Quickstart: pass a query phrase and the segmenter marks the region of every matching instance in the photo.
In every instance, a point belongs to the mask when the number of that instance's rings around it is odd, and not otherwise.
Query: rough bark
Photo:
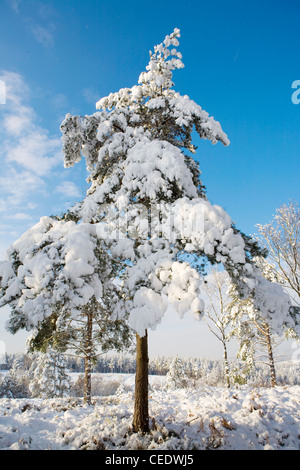
[[[135,401],[133,423],[133,432],[140,432],[144,433],[149,431],[149,421],[148,398],[148,345],[147,330],[145,336],[141,337],[137,334],[136,337],[136,365],[135,388]]]

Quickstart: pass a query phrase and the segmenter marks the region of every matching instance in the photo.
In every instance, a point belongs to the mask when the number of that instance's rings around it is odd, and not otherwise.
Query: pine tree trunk
[[[269,326],[267,324],[266,327],[266,336],[268,352],[269,363],[271,376],[271,386],[274,387],[277,385],[276,380],[276,376],[274,359],[273,354],[271,339],[271,335],[269,330]]]
[[[92,356],[91,358],[92,352],[92,314],[88,313],[87,315],[87,319],[85,343],[85,356],[84,360],[85,366],[84,389],[84,403],[90,405],[91,403],[91,382]]]
[[[144,433],[149,431],[149,422],[148,399],[148,346],[147,329],[145,336],[141,338],[137,333],[136,338],[136,365],[135,388],[135,401],[133,423],[133,428],[134,432],[142,432]]]

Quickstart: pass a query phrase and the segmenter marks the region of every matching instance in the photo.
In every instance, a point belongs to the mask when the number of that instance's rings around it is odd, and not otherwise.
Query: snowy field
[[[131,429],[134,394],[133,390],[134,376],[129,374],[103,374],[104,380],[118,380],[122,384],[114,395],[95,397],[92,406],[82,405],[82,398],[50,399],[0,399],[0,450],[82,450],[86,449],[127,450],[201,450],[208,449],[231,450],[300,450],[300,386],[280,386],[273,389],[243,387],[235,390],[213,387],[189,388],[177,390],[166,390],[163,386],[164,377],[150,376],[149,404],[152,428],[149,435],[132,434]]]

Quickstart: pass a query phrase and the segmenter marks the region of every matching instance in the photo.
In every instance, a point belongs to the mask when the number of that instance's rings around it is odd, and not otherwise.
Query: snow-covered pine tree
[[[0,397],[11,398],[25,398],[29,396],[29,372],[25,369],[24,364],[25,357],[24,354],[16,354],[13,361],[11,369],[9,371],[5,376],[0,385]]]
[[[50,398],[63,397],[68,394],[71,384],[71,379],[67,369],[67,365],[63,356],[56,351],[49,348],[47,352],[39,354],[38,360],[33,372],[33,376],[29,386],[31,392],[34,397]]]
[[[44,217],[8,248],[7,253],[8,260],[0,265],[1,305],[9,304],[11,308],[9,323],[9,329],[13,334],[22,328],[32,332],[28,345],[29,351],[38,350],[45,351],[50,346],[63,351],[69,348],[80,352],[85,358],[85,401],[90,403],[91,395],[91,364],[96,355],[96,347],[100,346],[105,351],[112,348],[121,349],[129,346],[129,329],[126,322],[116,314],[115,307],[118,303],[120,290],[114,280],[117,267],[110,254],[103,238],[103,224],[78,223],[69,217]]]
[[[76,216],[87,223],[105,221],[110,228],[111,252],[113,256],[124,260],[127,264],[123,274],[123,288],[127,300],[124,308],[129,312],[129,323],[136,332],[137,344],[137,363],[133,430],[138,431],[148,431],[148,361],[147,328],[154,329],[161,320],[170,301],[181,316],[190,309],[198,320],[203,312],[204,304],[200,297],[200,276],[184,259],[184,254],[191,252],[212,262],[222,263],[234,281],[241,296],[247,297],[251,295],[266,316],[276,313],[283,321],[294,323],[289,315],[289,300],[280,287],[267,282],[251,262],[251,256],[260,253],[257,244],[234,227],[230,217],[221,207],[211,205],[205,196],[200,178],[200,171],[194,158],[195,148],[192,143],[192,132],[194,128],[201,138],[208,139],[214,144],[219,141],[228,146],[229,141],[218,122],[187,96],[182,96],[173,90],[172,74],[174,70],[182,68],[181,54],[177,50],[180,31],[176,29],[155,47],[145,72],[140,75],[138,84],[130,88],[124,88],[98,101],[97,106],[99,111],[90,116],[72,116],[68,114],[61,126],[66,168],[73,165],[84,156],[89,174],[88,180],[91,184],[85,199],[72,210]]]

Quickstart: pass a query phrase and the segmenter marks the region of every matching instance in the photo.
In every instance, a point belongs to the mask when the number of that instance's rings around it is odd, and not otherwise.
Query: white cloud
[[[28,199],[35,197],[39,194],[45,194],[46,184],[40,177],[30,171],[24,170],[20,171],[14,168],[8,167],[10,168],[5,168],[0,178],[0,189],[1,195],[0,208],[0,212],[4,212],[10,214],[12,210],[21,206],[30,209],[30,201],[28,204]]]
[[[22,212],[17,212],[19,213],[11,214],[10,213],[9,218],[13,220],[28,220],[32,218],[29,214]]]
[[[81,196],[82,196],[82,194],[80,190],[73,182],[69,181],[63,181],[60,185],[56,187],[54,191],[57,193],[59,193],[67,197],[73,198],[77,198],[76,199]]]
[[[28,105],[24,104],[28,98],[30,92],[29,88],[22,78],[20,74],[8,71],[3,71],[0,75],[0,80],[5,83],[6,93],[6,104],[3,108],[2,123],[3,128],[7,134],[13,135],[18,135],[33,127],[33,124],[36,117],[34,110]]]
[[[54,107],[59,110],[64,109],[66,109],[68,106],[68,101],[66,95],[62,94],[58,94],[56,95],[55,95],[52,102]]]
[[[26,135],[21,137],[18,141],[17,145],[12,148],[9,145],[6,151],[6,157],[8,161],[17,163],[27,169],[30,170],[40,176],[48,174],[50,170],[61,162],[62,164],[62,155],[60,150],[61,144],[60,139],[49,137],[47,132],[43,129],[38,129]]]
[[[49,136],[48,131],[37,124],[37,117],[35,112],[27,103],[30,93],[29,88],[20,74],[13,72],[4,71],[0,76],[0,80],[3,80],[6,85],[6,104],[3,110],[1,126],[5,132],[2,150],[3,157],[7,162],[16,163],[26,169],[30,170],[40,176],[45,175],[54,167],[62,162],[61,146],[61,142],[59,138]]]
[[[27,131],[26,130],[31,123],[31,118],[29,115],[23,114],[22,115],[21,111],[19,115],[9,114],[4,117],[3,122],[3,126],[5,130],[8,134],[15,135],[20,135],[23,131]]]
[[[49,21],[44,25],[39,24],[31,18],[25,18],[23,20],[31,34],[34,36],[37,41],[45,47],[52,47],[54,44],[54,38],[53,33],[55,29],[55,24]],[[57,12],[51,7],[42,3],[36,3],[35,7],[35,12],[41,21],[49,20],[50,17],[57,17]],[[19,14],[20,10],[19,6],[23,0],[6,0],[11,9],[17,14]]]
[[[4,217],[8,217],[15,221],[24,221],[30,216],[26,216],[26,211],[33,210],[36,206],[37,197],[48,197],[46,179],[53,175],[52,171],[59,165],[63,168],[60,136],[51,136],[48,131],[39,124],[37,114],[30,105],[31,90],[21,75],[14,72],[4,71],[0,74],[0,78],[6,85],[6,104],[1,108],[0,123],[0,138],[1,142],[0,153],[1,168],[0,179],[0,211]]]
[[[27,98],[30,92],[30,90],[28,86],[23,79],[21,75],[15,72],[8,71],[6,70],[2,70],[0,76],[1,80],[3,80],[6,85],[7,101],[7,105],[17,107],[21,106],[23,101],[24,101],[24,97]]]
[[[89,104],[94,104],[96,107],[96,102],[100,99],[100,95],[98,91],[91,87],[83,89],[82,94],[85,99]]]
[[[36,22],[31,18],[27,18],[24,20],[27,27],[30,32],[40,44],[41,44],[45,47],[50,47],[54,46],[54,38],[53,34],[55,29],[55,25],[51,22],[44,26]]]
[[[59,212],[64,207],[84,196],[80,189],[71,180],[72,176],[65,176],[63,167],[62,144],[58,126],[56,135],[51,135],[48,129],[42,126],[39,115],[31,105],[32,91],[22,76],[14,72],[0,70],[0,78],[6,85],[7,92],[6,104],[1,107],[0,122],[0,161],[1,165],[0,180],[0,222],[3,226],[0,230],[0,260],[1,256],[1,247],[8,246],[26,230],[34,221],[39,219],[41,215],[56,213],[57,205],[59,205]],[[56,95],[56,113],[59,107],[66,104],[65,95]],[[48,207],[43,211],[42,205]]]
[[[53,35],[51,30],[52,28],[50,27],[46,28],[32,22],[31,26],[31,30],[33,34],[39,43],[46,47],[52,47],[54,44],[54,40]]]
[[[7,2],[8,4],[15,13],[19,13],[19,5],[21,2],[21,0],[7,0]]]

